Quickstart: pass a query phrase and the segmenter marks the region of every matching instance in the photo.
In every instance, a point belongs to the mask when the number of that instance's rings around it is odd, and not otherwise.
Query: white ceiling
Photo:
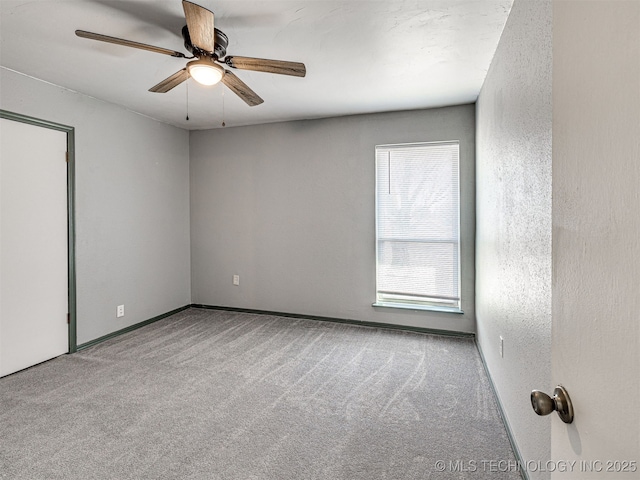
[[[185,129],[220,128],[223,118],[228,126],[386,111],[426,108],[475,102],[514,0],[261,0],[191,0],[215,12],[215,25],[229,37],[228,54],[305,62],[308,76],[301,78],[238,70],[233,71],[266,101],[260,106],[249,107],[224,86],[204,87],[188,80],[189,122],[185,121],[187,85],[183,84],[166,94],[150,93],[147,89],[185,66],[187,60],[80,38],[74,35],[76,28],[185,52],[180,31],[185,22],[180,0],[134,1],[84,0],[0,0],[0,66],[86,94]]]

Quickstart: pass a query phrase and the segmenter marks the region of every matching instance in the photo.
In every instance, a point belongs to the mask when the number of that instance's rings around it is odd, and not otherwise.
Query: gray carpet
[[[66,355],[0,380],[0,479],[273,479],[281,480],[324,479],[520,479],[519,473],[494,471],[484,461],[515,460],[473,340],[298,319],[211,310],[191,309],[72,355]]]

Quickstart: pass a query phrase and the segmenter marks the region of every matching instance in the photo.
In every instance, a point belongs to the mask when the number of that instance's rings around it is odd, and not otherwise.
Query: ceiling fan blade
[[[110,36],[80,30],[76,30],[75,34],[80,37],[105,42],[120,45],[136,48],[153,52],[182,58],[187,58],[184,54],[180,52],[167,49],[146,44],[132,41]]]
[[[191,2],[184,0],[182,2],[190,38],[193,45],[207,52],[214,53],[215,45],[214,14],[207,9]]]
[[[301,77],[305,77],[306,73],[306,68],[304,64],[299,62],[293,62],[246,57],[234,56],[227,56],[224,61],[228,66],[243,70],[250,70],[278,74],[288,75]]]
[[[162,81],[153,87],[149,89],[150,92],[159,93],[166,93],[178,85],[187,80],[190,76],[186,68],[185,68],[172,75]]]
[[[250,106],[257,106],[265,101],[260,97],[232,72],[225,70],[225,73],[221,81],[231,90]]]

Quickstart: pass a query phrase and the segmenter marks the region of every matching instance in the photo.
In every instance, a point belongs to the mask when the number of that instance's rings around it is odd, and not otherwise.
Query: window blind
[[[417,305],[460,309],[459,214],[459,142],[447,142],[376,146],[376,236],[377,264],[377,303],[382,304],[394,304]]]

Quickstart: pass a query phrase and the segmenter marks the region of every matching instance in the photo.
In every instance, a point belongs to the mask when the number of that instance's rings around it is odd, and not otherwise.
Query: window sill
[[[461,309],[453,307],[444,307],[434,306],[420,305],[399,303],[381,302],[377,302],[372,304],[373,307],[393,308],[402,309],[414,310],[421,311],[430,311],[460,314],[464,313]]]

